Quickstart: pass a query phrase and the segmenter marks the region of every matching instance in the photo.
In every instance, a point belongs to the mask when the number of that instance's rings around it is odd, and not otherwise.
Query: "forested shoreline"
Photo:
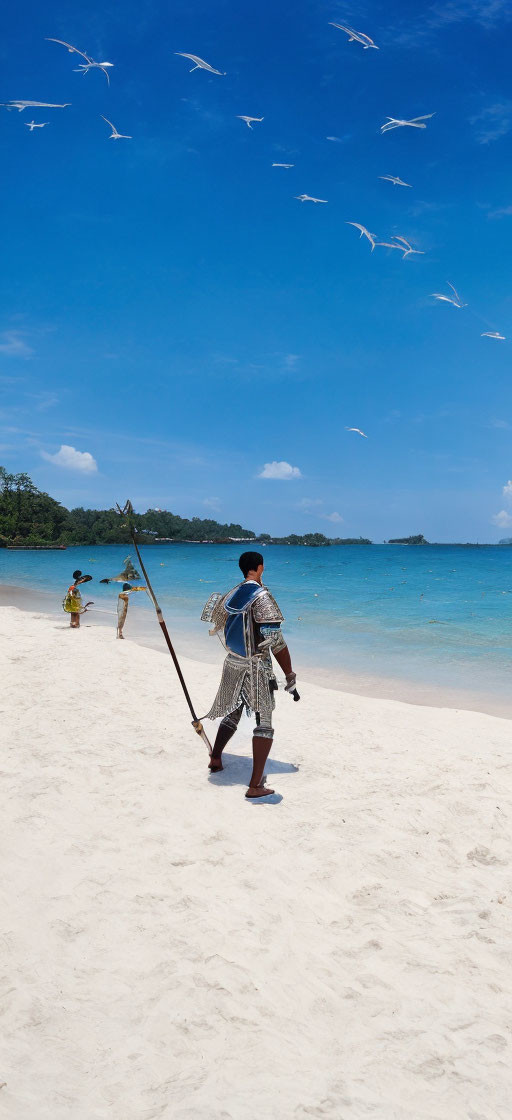
[[[0,467],[0,546],[19,546],[121,544],[130,542],[130,535],[116,509],[96,510],[79,507],[69,510],[45,492],[39,490],[26,473],[10,474],[4,467]],[[371,544],[368,539],[353,539],[329,538],[320,533],[274,537],[264,533],[258,535],[236,523],[221,523],[213,519],[185,518],[166,510],[150,509],[135,518],[139,543],[154,544],[165,542],[179,543],[189,541],[196,542],[229,543],[237,541],[283,544],[302,544],[316,546],[335,544]]]
[[[0,467],[0,545],[43,545],[114,544],[129,543],[130,535],[116,509],[96,510],[79,507],[69,510],[45,492],[38,490],[27,473],[9,474],[4,467]],[[185,519],[169,511],[151,510],[135,515],[139,543],[154,543],[158,537],[175,541],[212,539],[218,541],[234,538],[255,540],[255,534],[237,524],[222,524],[212,519]]]

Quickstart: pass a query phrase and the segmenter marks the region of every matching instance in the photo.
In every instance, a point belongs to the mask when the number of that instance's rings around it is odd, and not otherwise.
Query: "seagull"
[[[403,236],[393,235],[393,241],[402,243],[396,247],[402,249],[403,253],[403,260],[407,256],[411,254],[424,255],[424,251],[414,250],[409,242]]]
[[[62,108],[69,107],[71,103],[58,104],[38,102],[39,101],[25,101],[17,100],[15,101],[11,101],[7,103],[0,103],[0,107],[4,107],[9,110],[16,109],[21,112],[26,108]]]
[[[376,242],[376,235],[369,232],[365,227],[358,223],[352,222],[346,222],[346,224],[349,224],[360,230],[360,238],[364,235],[368,239],[371,244],[371,251],[373,252]]]
[[[331,26],[333,26],[347,33],[349,37],[349,42],[356,41],[360,43],[364,49],[374,48],[372,49],[379,49],[370,37],[361,32],[357,32],[352,29],[331,21],[329,21]]]
[[[395,185],[400,185],[406,187],[411,187],[412,185],[404,182],[401,178],[388,175],[384,176],[378,176],[382,180],[388,181]]]
[[[496,331],[497,332],[483,332],[481,337],[487,337],[499,340],[506,340],[506,336],[503,335]]]
[[[448,286],[451,288],[454,293],[455,298],[448,296],[444,294],[436,293],[431,293],[432,296],[438,300],[447,302],[451,303],[454,307],[463,308],[467,306],[467,304],[463,303],[461,299],[453,285],[449,282],[447,282]]]
[[[195,63],[190,72],[191,73],[198,69],[203,69],[213,74],[221,76],[226,76],[225,72],[222,72],[214,68],[206,62],[197,56],[184,52],[174,52],[175,55],[187,58]]]
[[[432,118],[436,114],[434,113],[407,120],[397,119],[389,117],[386,118],[387,123],[381,126],[381,133],[400,127],[410,126],[416,128],[425,129],[427,126],[423,123],[418,123]]]
[[[325,200],[310,196],[307,194],[302,194],[299,196],[294,196],[296,199],[302,201],[300,202],[310,201],[314,203],[328,203],[328,200]]]
[[[33,120],[30,122],[25,122],[26,127],[28,127],[31,132],[36,128],[42,128],[50,122],[45,122],[37,123]]]
[[[111,134],[109,138],[117,140],[124,138],[131,138],[133,137],[124,134],[120,134],[110,120],[109,120],[102,115],[100,115],[105,122],[110,126],[112,130]]]
[[[390,243],[377,241],[379,242],[376,242],[377,246],[382,247],[386,247],[392,249],[396,249],[404,251],[402,246],[395,243]]]
[[[364,438],[368,438],[366,434],[360,429],[355,427],[345,427],[345,430],[349,432],[354,432],[358,434]]]
[[[256,118],[251,116],[243,115],[237,115],[237,119],[241,119],[247,124],[248,128],[252,130],[252,122],[260,122],[264,120],[264,117],[260,118]]]
[[[78,64],[78,71],[84,74],[94,68],[100,69],[105,74],[108,84],[110,84],[110,78],[108,72],[108,68],[112,68],[115,64],[105,61],[97,62],[80,50],[68,43],[51,37],[47,37],[46,41],[51,41],[63,46],[67,49],[69,53],[75,53],[81,56],[86,62]]]
[[[296,165],[293,164],[285,163],[273,162],[271,167],[292,168]]]

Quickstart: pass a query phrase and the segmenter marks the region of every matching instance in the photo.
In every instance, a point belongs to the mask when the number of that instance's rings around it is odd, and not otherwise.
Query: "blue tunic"
[[[245,617],[247,611],[262,592],[261,586],[252,581],[242,583],[235,590],[224,602],[224,607],[229,616],[224,629],[225,644],[230,651],[244,657],[249,656],[253,651],[247,648],[246,638]]]

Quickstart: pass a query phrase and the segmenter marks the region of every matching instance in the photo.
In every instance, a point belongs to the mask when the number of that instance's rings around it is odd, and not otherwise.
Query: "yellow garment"
[[[80,591],[76,585],[71,585],[63,601],[63,608],[66,613],[82,613],[83,607]]]

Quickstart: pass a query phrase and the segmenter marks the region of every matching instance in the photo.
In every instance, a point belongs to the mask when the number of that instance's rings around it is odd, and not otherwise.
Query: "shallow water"
[[[452,694],[448,702],[468,706],[468,693],[488,700],[474,705],[508,714],[512,658],[512,549],[495,547],[430,546],[416,547],[375,545],[316,548],[297,546],[267,546],[263,551],[266,566],[264,579],[277,598],[286,619],[285,630],[295,661],[328,684],[435,704],[438,691]],[[228,589],[240,580],[237,562],[242,546],[176,544],[145,547],[143,557],[170,628],[180,635],[183,652],[204,650],[204,658],[210,660],[212,640],[198,617],[211,591]],[[57,608],[76,568],[93,575],[94,581],[84,589],[99,610],[114,611],[120,585],[99,585],[98,580],[121,571],[129,546],[84,546],[60,552],[0,552],[0,581],[54,594]],[[126,632],[147,629],[152,606],[144,595],[132,596]],[[98,614],[97,621],[110,622],[109,617]]]

